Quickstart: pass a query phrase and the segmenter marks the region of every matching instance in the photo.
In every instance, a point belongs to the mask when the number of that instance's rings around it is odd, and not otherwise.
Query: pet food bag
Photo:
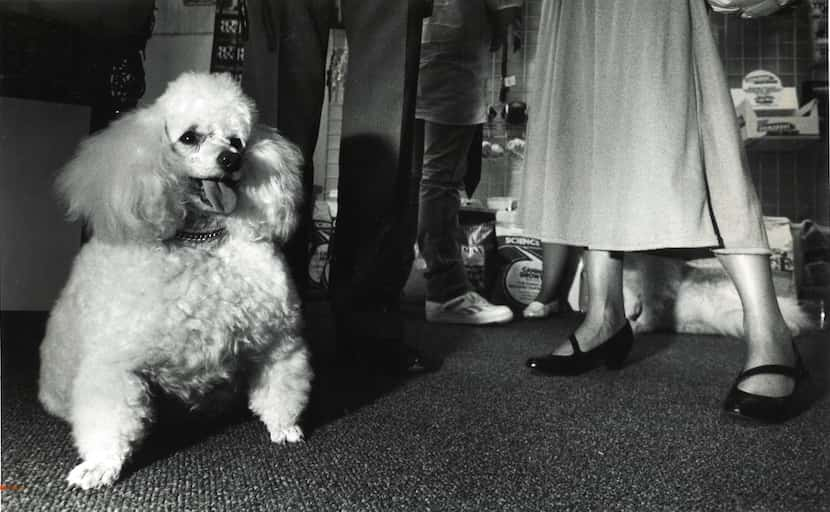
[[[494,303],[506,305],[515,311],[520,311],[536,298],[541,288],[543,264],[542,255],[542,245],[540,239],[519,235],[496,236],[499,261],[499,269],[492,297]]]
[[[772,271],[792,272],[794,268],[793,263],[793,238],[790,220],[785,217],[764,217],[764,222],[770,248],[771,252],[770,261]]]
[[[474,290],[486,298],[490,297],[498,270],[498,257],[496,249],[495,230],[495,217],[492,211],[475,206],[462,206],[459,212],[459,219],[460,229],[457,239],[468,279]],[[412,302],[424,300],[426,293],[426,263],[416,244],[414,248],[415,256],[410,274],[403,290],[403,299]]]
[[[486,298],[490,298],[498,271],[498,259],[495,228],[496,224],[494,212],[486,209],[462,207],[459,212],[460,236],[459,241],[462,257],[469,280],[474,290]]]
[[[795,254],[796,266],[796,280],[799,298],[810,300],[818,299],[830,301],[830,226],[823,226],[810,220],[806,220],[794,225],[798,247]]]
[[[796,286],[794,272],[794,253],[793,238],[790,220],[784,217],[768,217],[763,218],[771,253],[770,258],[770,265],[776,294],[781,297],[796,296]]]

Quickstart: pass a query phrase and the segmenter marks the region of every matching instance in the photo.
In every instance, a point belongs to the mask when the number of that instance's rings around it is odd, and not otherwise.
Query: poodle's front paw
[[[120,474],[121,465],[103,461],[84,461],[73,469],[68,475],[67,480],[68,484],[72,487],[78,487],[84,490],[92,489],[111,485],[117,480]]]
[[[280,444],[291,443],[296,443],[304,440],[304,435],[300,427],[296,425],[294,425],[278,431],[270,430],[270,437],[272,442]]]

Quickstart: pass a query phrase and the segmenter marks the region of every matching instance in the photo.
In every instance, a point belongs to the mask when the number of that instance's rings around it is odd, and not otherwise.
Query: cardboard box
[[[783,87],[779,89],[763,90],[756,89],[754,93],[741,89],[730,89],[734,105],[738,105],[744,102],[758,115],[763,117],[770,116],[787,116],[796,115],[799,109],[796,89],[793,87]]]
[[[758,116],[788,116],[797,114],[799,104],[796,89],[792,87],[784,87],[779,77],[773,73],[765,70],[756,70],[747,74],[742,81],[742,89],[732,89],[733,104],[738,105],[742,101],[746,101],[748,107],[753,109]]]
[[[818,105],[814,99],[807,103],[792,115],[759,115],[757,110],[753,109],[746,100],[737,105],[738,122],[741,128],[741,135],[745,141],[751,141],[767,137],[813,137],[818,138],[819,132]]]
[[[744,78],[741,89],[731,89],[731,95],[737,114],[743,140],[749,145],[764,141],[758,147],[778,150],[795,149],[799,144],[819,139],[819,118],[817,101],[812,100],[800,108],[795,87],[783,87],[779,78],[773,73],[762,70],[755,70]]]

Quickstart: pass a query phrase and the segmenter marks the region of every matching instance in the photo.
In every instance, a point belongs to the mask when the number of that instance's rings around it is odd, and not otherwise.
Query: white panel
[[[210,68],[213,34],[208,35],[163,35],[153,36],[148,42],[146,50],[145,72],[146,76],[146,91],[139,104],[144,105],[152,102],[163,93],[168,83],[186,71],[198,71],[207,72]]]
[[[90,112],[88,107],[0,97],[0,174],[3,184],[0,188],[0,310],[45,311],[50,309],[65,282],[73,259],[80,245],[81,230],[79,225],[67,223],[64,218],[64,210],[54,192],[54,179],[57,171],[72,155],[80,139],[88,133]]]

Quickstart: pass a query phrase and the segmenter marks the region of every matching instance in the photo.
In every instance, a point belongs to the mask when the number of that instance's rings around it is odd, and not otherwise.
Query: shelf
[[[775,151],[798,151],[822,139],[817,135],[813,136],[787,135],[767,135],[761,138],[749,139],[744,141],[745,146],[748,151],[770,152]]]

